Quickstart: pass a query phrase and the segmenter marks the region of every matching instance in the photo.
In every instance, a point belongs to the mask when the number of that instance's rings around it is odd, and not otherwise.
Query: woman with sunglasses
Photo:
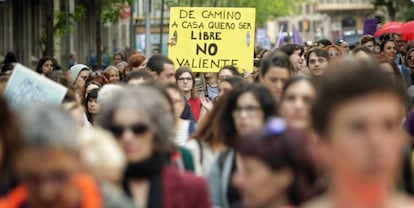
[[[235,172],[240,167],[236,160],[236,155],[233,148],[235,139],[240,136],[246,135],[253,131],[261,129],[268,118],[275,115],[277,110],[275,99],[267,88],[261,85],[254,84],[235,89],[223,98],[224,105],[222,111],[217,116],[219,117],[218,126],[226,128],[219,128],[218,137],[222,138],[228,149],[222,153],[220,153],[211,166],[210,171],[208,176],[210,192],[215,207],[220,207],[225,208],[239,206],[241,201],[241,195],[237,188],[231,184],[231,178]]]
[[[243,197],[243,207],[265,207],[274,208],[298,206],[315,195],[317,193],[315,183],[316,175],[312,167],[312,163],[309,159],[305,136],[289,128],[287,123],[281,118],[274,117],[269,119],[265,126],[262,130],[256,131],[246,136],[237,139],[235,147],[238,154],[238,159],[240,166],[234,175],[232,179],[233,184],[239,189]]]
[[[104,102],[99,120],[102,127],[111,131],[125,152],[128,164],[124,173],[123,186],[124,191],[132,198],[136,207],[211,207],[205,182],[201,179],[191,174],[166,166],[165,163],[170,157],[173,145],[172,143],[174,134],[174,118],[171,112],[170,103],[161,93],[161,92],[153,87],[143,85],[138,88],[129,88],[123,89]]]

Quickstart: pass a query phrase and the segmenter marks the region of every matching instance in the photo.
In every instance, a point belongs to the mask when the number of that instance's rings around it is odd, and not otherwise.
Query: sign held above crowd
[[[43,76],[20,64],[16,64],[14,68],[13,72],[6,86],[4,93],[5,96],[8,101],[9,105],[16,109],[28,105],[41,104],[60,105],[67,91],[67,88]]]
[[[204,7],[200,8],[190,7],[173,7],[170,12],[169,47],[168,57],[174,61],[176,68],[183,66],[188,66],[195,72],[218,72],[220,68],[226,65],[234,65],[241,71],[243,69],[252,70],[253,66],[255,31],[255,8],[212,8]]]

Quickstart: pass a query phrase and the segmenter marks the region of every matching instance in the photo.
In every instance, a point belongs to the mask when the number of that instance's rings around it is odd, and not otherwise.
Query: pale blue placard
[[[20,64],[16,64],[14,68],[13,72],[7,84],[5,89],[4,94],[9,103],[12,108],[19,108],[28,105],[39,104],[60,105],[67,91],[67,88],[31,70]]]

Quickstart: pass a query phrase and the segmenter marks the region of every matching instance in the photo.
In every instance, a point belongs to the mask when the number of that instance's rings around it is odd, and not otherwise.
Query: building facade
[[[360,36],[363,32],[364,19],[371,18],[375,15],[373,6],[369,0],[312,0],[301,4],[297,15],[295,15],[280,17],[273,21],[268,21],[268,33],[272,40],[276,40],[276,37],[282,27],[285,32],[285,35],[291,35],[292,27],[295,26],[306,41],[314,41],[325,38],[335,41],[347,37]]]
[[[4,55],[9,51],[15,53],[19,62],[33,69],[35,68],[39,59],[43,56],[44,44],[42,40],[45,36],[45,22],[47,17],[45,13],[45,4],[49,3],[53,1],[54,8],[54,12],[65,12],[64,4],[66,0],[4,0],[0,2],[0,62],[2,62]],[[59,62],[63,69],[67,69],[68,57],[69,53],[76,53],[78,58],[78,63],[83,63],[87,64],[90,56],[96,52],[96,18],[94,4],[89,0],[72,0],[74,5],[81,5],[85,7],[85,14],[80,21],[74,22],[73,29],[69,32],[70,42],[69,47],[67,47],[66,40],[66,36],[54,36],[54,42],[53,46],[54,50],[53,55]],[[115,24],[101,24],[101,32],[102,44],[107,50],[106,52],[110,55],[116,50],[123,50],[130,45],[129,20],[124,19]]]

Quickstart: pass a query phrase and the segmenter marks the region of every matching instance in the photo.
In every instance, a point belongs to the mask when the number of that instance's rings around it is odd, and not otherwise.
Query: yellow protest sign
[[[168,57],[174,61],[176,68],[183,66],[188,66],[195,72],[217,72],[222,67],[226,65],[234,65],[241,71],[244,69],[252,70],[253,66],[255,31],[255,8],[211,8],[205,7],[201,8],[189,7],[172,7],[170,11],[169,40]]]

